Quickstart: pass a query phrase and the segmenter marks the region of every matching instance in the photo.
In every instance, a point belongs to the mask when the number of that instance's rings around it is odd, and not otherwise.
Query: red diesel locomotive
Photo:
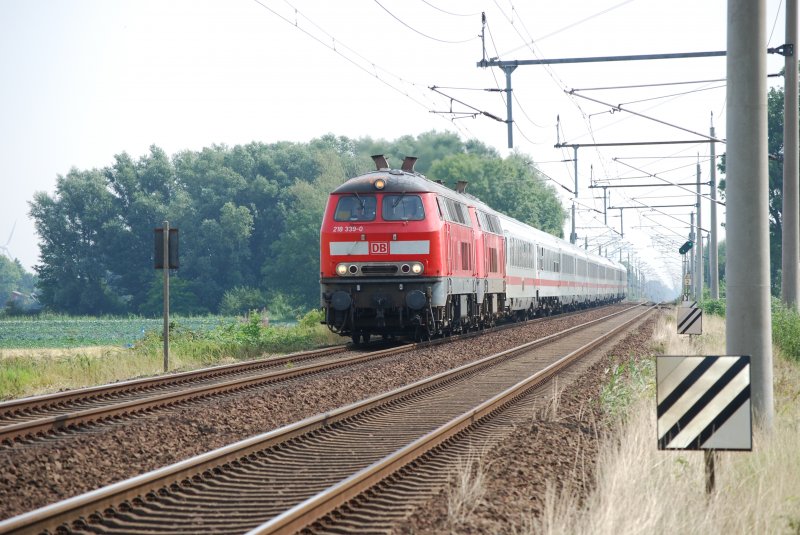
[[[417,158],[406,157],[401,169],[391,169],[383,156],[372,156],[378,170],[348,180],[330,194],[321,228],[320,270],[321,304],[325,312],[325,322],[332,331],[352,338],[355,343],[368,342],[371,335],[425,338],[493,325],[498,319],[512,317],[519,319],[624,299],[628,277],[624,266],[610,259],[595,255],[496,211],[465,191],[466,181],[453,190],[412,170]]]

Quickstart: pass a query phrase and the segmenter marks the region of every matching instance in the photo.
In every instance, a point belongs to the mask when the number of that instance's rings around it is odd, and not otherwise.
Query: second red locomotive
[[[461,181],[455,191],[412,170],[417,158],[406,157],[400,170],[390,168],[384,156],[372,156],[378,170],[350,179],[330,194],[321,229],[320,271],[321,299],[328,328],[359,343],[373,336],[413,336],[418,339],[487,326],[504,317],[524,318],[624,299],[627,285],[626,267],[612,260],[592,254],[498,212],[464,191],[466,183]]]

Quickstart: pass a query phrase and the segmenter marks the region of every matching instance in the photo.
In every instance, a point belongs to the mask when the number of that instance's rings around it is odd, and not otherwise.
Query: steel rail
[[[62,430],[84,424],[107,420],[116,416],[133,414],[186,401],[238,390],[261,384],[286,380],[299,376],[316,373],[356,364],[366,360],[382,358],[426,345],[434,345],[518,326],[518,322],[492,328],[429,341],[402,345],[342,359],[271,372],[193,387],[171,392],[155,393],[144,398],[116,401],[106,399],[107,404],[96,407],[55,414],[4,425],[0,424],[0,442],[10,442],[18,438]],[[192,381],[217,378],[221,376],[255,371],[261,368],[273,368],[280,365],[345,352],[349,346],[337,346],[305,352],[301,352],[275,358],[220,366],[154,378],[147,378],[16,400],[0,403],[0,417],[61,405],[70,402],[100,400],[105,396],[142,392],[147,389],[163,386],[177,386]],[[526,323],[536,323],[550,319],[564,318],[579,313],[574,312],[553,317],[537,318]]]
[[[449,381],[456,377],[490,366],[497,362],[558,340],[587,327],[610,319],[641,306],[637,305],[498,353],[418,381],[385,393],[273,430],[162,468],[5,520],[0,523],[0,534],[11,533],[29,533],[56,528],[64,523],[94,512],[175,484],[277,444],[347,419],[371,409]]]
[[[652,306],[640,314],[589,342],[541,370],[482,403],[477,407],[460,415],[440,427],[322,492],[308,499],[282,514],[249,531],[247,535],[287,534],[296,532],[310,525],[388,477],[434,448],[441,445],[461,432],[527,393],[531,389],[539,386],[570,365],[580,357],[590,352],[652,311],[657,306]]]
[[[177,385],[196,380],[245,372],[265,367],[273,367],[299,360],[305,360],[345,352],[351,347],[347,345],[339,345],[314,350],[297,352],[273,358],[253,360],[154,377],[141,378],[41,395],[0,401],[0,417],[10,414],[33,410],[80,400],[86,400],[133,392],[139,392],[146,389],[168,385]],[[517,324],[509,324],[486,329],[483,332],[490,332],[507,328]],[[472,335],[476,333],[466,333],[448,338],[453,339]],[[448,339],[436,339],[426,343],[439,343]],[[558,315],[558,317],[569,317],[577,312]],[[549,318],[537,318],[529,323],[542,321]],[[407,348],[412,348],[416,344],[404,344]]]
[[[79,425],[108,419],[116,416],[135,414],[151,409],[173,405],[182,401],[193,400],[235,391],[257,385],[287,380],[297,377],[349,366],[362,362],[385,357],[410,350],[413,345],[404,345],[396,347],[363,354],[335,361],[329,361],[283,370],[268,372],[255,376],[234,379],[219,383],[214,383],[156,395],[145,398],[131,400],[65,414],[50,416],[0,427],[0,442],[13,440],[14,438],[59,430]]]
[[[123,393],[139,391],[148,388],[173,384],[178,385],[192,380],[215,377],[220,375],[240,373],[267,366],[280,365],[300,359],[304,360],[343,352],[348,349],[346,345],[341,345],[308,351],[298,352],[273,358],[254,360],[165,375],[157,377],[142,378],[42,395],[15,399],[0,402],[0,415],[27,410],[31,410],[81,399],[94,398]]]

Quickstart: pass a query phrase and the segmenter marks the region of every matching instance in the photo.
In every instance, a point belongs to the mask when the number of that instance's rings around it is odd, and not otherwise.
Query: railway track
[[[141,379],[9,401],[0,403],[0,442],[9,442],[16,438],[69,429],[80,425],[109,419],[120,415],[133,414],[186,401],[237,390],[261,384],[279,381],[349,365],[365,360],[384,357],[407,350],[413,346],[406,345],[372,352],[351,351],[347,345],[296,353],[276,358],[252,361],[151,378]],[[343,357],[347,352],[355,354]]]
[[[245,532],[256,527],[259,533],[292,532],[311,523],[370,486],[537,385],[609,337],[649,311],[636,306],[492,356],[359,403],[307,419],[176,464],[1,522],[0,532],[34,532],[61,526],[68,531],[125,533],[148,532]]]
[[[159,408],[253,387],[354,365],[361,362],[392,356],[422,345],[438,344],[481,334],[474,332],[462,335],[415,344],[407,344],[371,351],[366,348],[355,350],[345,345],[295,353],[281,357],[244,362],[187,372],[134,380],[8,401],[0,403],[0,443],[10,444],[16,439],[57,432],[66,432],[87,425],[106,421],[120,416],[133,415]],[[517,324],[509,324],[482,331],[489,332],[511,328]],[[538,318],[527,323],[545,322],[548,318]],[[378,342],[371,347],[381,347],[386,345]],[[575,313],[558,315],[562,319]]]

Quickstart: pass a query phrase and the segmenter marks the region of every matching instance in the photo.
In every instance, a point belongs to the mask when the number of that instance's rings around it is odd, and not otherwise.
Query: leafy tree
[[[28,314],[41,308],[35,294],[36,277],[31,273],[26,271],[18,259],[12,260],[0,255],[0,312],[11,315],[18,314]]]
[[[319,306],[319,258],[320,226],[329,192],[339,186],[345,178],[341,160],[332,154],[321,154],[319,164],[322,172],[311,184],[297,180],[288,190],[282,219],[286,222],[285,229],[272,246],[272,260],[263,265],[264,285],[272,297],[277,293],[283,293],[289,302],[296,305]]]
[[[142,313],[147,296],[147,288],[152,277],[153,229],[162,226],[163,220],[169,220],[171,228],[179,228],[191,206],[191,200],[178,184],[173,164],[163,150],[155,146],[150,146],[150,153],[135,162],[125,153],[116,156],[114,164],[104,170],[106,182],[113,195],[115,214],[103,224],[105,239],[102,244],[107,262],[108,271],[115,274],[111,289],[127,304],[127,310]]]
[[[162,149],[151,145],[149,153],[135,160],[123,152],[105,170],[73,170],[58,179],[54,194],[37,193],[30,205],[41,240],[41,263],[37,267],[40,300],[54,311],[81,314],[121,313],[161,314],[162,305],[161,276],[152,269],[153,229],[167,219],[171,227],[180,229],[180,268],[171,279],[171,310],[183,314],[200,314],[230,309],[240,302],[265,299],[285,310],[318,306],[318,256],[320,223],[329,192],[348,178],[372,170],[371,154],[384,153],[396,168],[407,154],[421,158],[416,170],[452,183],[463,178],[470,182],[470,191],[501,211],[558,235],[565,215],[551,189],[543,184],[529,160],[518,154],[502,159],[495,150],[477,141],[462,142],[455,134],[432,131],[391,141],[327,135],[307,143],[253,143],[235,146],[216,145],[197,151],[183,151],[170,158]]]
[[[770,156],[768,163],[768,188],[769,200],[768,204],[770,249],[770,283],[772,295],[779,296],[781,287],[780,274],[782,259],[782,218],[783,162],[784,98],[784,91],[782,87],[777,88],[773,87],[769,90],[767,99],[768,137],[768,152]],[[724,193],[726,186],[726,180],[722,178],[719,182],[719,189]],[[724,154],[719,167],[724,174],[726,167],[726,161]]]
[[[449,132],[441,133],[434,131],[429,131],[416,137],[410,136],[403,136],[393,141],[379,140],[373,140],[369,137],[360,139],[357,144],[359,152],[369,155],[378,154],[384,154],[392,167],[398,168],[406,156],[414,156],[419,159],[414,169],[423,174],[427,174],[434,162],[449,155],[466,153],[466,146],[455,133]]]
[[[0,306],[8,302],[12,295],[12,291],[17,291],[22,280],[24,271],[19,261],[12,261],[4,256],[0,255]]]
[[[115,216],[113,198],[107,188],[103,175],[98,171],[80,171],[73,169],[66,177],[58,176],[55,198],[38,192],[31,203],[31,211],[40,238],[41,264],[35,268],[39,276],[38,286],[41,300],[57,310],[75,314],[101,314],[122,312],[124,305],[110,289],[110,280],[106,265],[105,251],[101,244],[105,241],[103,227],[104,223]]]
[[[431,167],[430,176],[452,187],[460,180],[468,180],[468,192],[476,196],[498,211],[559,237],[563,237],[563,223],[566,215],[554,190],[541,179],[531,161],[519,154],[514,154],[504,159],[497,157],[483,157],[472,154],[460,154],[448,156],[438,161]]]
[[[182,277],[179,271],[170,274],[169,288],[170,298],[170,313],[185,316],[210,315],[211,310],[203,306],[200,299],[204,291],[200,284]],[[146,297],[141,307],[142,314],[150,316],[160,316],[163,312],[164,297],[163,288],[163,274],[154,270],[148,270],[150,281],[146,289]]]

